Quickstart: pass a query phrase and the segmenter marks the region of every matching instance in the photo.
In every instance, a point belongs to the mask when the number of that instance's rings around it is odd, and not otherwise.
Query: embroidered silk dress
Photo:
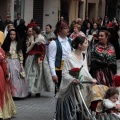
[[[0,118],[5,119],[11,118],[16,112],[15,104],[14,103],[12,97],[11,91],[10,87],[11,89],[10,81],[6,81],[6,79],[4,79],[8,76],[9,72],[8,74],[7,64],[4,52],[1,47],[0,49]]]
[[[33,94],[41,93],[41,90],[44,90],[49,92],[50,91],[53,89],[53,83],[51,74],[47,59],[45,53],[46,49],[45,47],[45,43],[46,43],[43,36],[42,35],[38,35],[38,39],[37,37],[34,41],[34,38],[28,42],[31,42],[31,44],[29,47],[28,45],[27,52],[28,56],[26,60],[25,67],[26,76],[28,81],[29,87],[29,92]],[[39,59],[43,61],[42,62],[41,64],[38,64],[38,57],[36,57],[36,54],[39,54],[40,51],[41,55]],[[32,44],[32,40],[33,41],[36,43],[33,45]],[[30,50],[29,51],[28,53],[28,48],[29,49],[32,49]]]
[[[94,49],[92,49],[91,58],[91,67],[90,72],[93,78],[96,78],[100,84],[109,86],[113,86],[114,85],[113,80],[114,75],[115,75],[117,70],[116,61],[115,49],[114,48],[109,42],[106,47],[100,43],[99,43],[95,45]]]
[[[26,78],[21,77],[20,73],[21,71],[20,63],[23,63],[23,57],[22,50],[21,50],[17,52],[16,47],[17,43],[16,41],[12,41],[10,47],[10,51],[7,53],[6,54],[8,64],[8,68],[11,76],[11,80],[15,88],[13,97],[23,98],[27,96],[28,94],[28,86]]]

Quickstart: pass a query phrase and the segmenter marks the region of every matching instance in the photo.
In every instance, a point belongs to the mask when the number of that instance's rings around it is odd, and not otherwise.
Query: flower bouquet
[[[80,68],[71,68],[73,69],[69,70],[69,74],[75,78],[78,79],[80,70]]]
[[[35,52],[35,57],[39,58],[43,55],[42,54],[41,52]]]
[[[73,69],[69,70],[69,74],[74,77],[74,78],[79,79],[79,75],[80,71],[83,66],[80,68],[71,68]],[[83,85],[80,83],[79,85],[81,90],[83,87]]]

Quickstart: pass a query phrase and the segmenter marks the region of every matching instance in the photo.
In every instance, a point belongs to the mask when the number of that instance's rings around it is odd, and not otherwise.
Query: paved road
[[[16,106],[17,110],[17,114],[16,114],[15,118],[10,119],[13,120],[53,120],[54,107],[55,103],[54,96],[53,98],[54,94],[52,93],[42,93],[40,98],[34,98],[34,97],[27,99],[23,100],[19,100],[15,101]],[[119,76],[120,74],[120,61],[117,61],[118,71]],[[120,88],[119,89],[120,91]],[[120,97],[119,98],[120,100]]]
[[[17,113],[15,117],[10,120],[53,120],[54,107],[55,103],[54,96],[53,98],[54,94],[52,93],[42,93],[40,98],[36,98],[34,97],[23,100],[15,100],[16,107],[17,109]]]

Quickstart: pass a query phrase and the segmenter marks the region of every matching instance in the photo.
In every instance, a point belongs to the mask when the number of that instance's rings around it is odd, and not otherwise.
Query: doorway
[[[63,16],[65,20],[65,21],[69,23],[69,0],[60,0],[60,16]],[[60,20],[60,19],[59,18],[59,20]]]
[[[96,17],[95,15],[96,11],[95,13],[96,9],[96,3],[88,3],[88,16],[89,18],[93,18]]]

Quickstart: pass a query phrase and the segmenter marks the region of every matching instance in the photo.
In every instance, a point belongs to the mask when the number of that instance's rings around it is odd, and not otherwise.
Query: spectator
[[[86,37],[84,33],[81,31],[80,32],[81,26],[82,25],[76,24],[74,26],[74,31],[70,36],[70,37],[72,40],[76,38],[77,36],[81,36]]]
[[[89,19],[87,15],[81,26],[81,30],[85,35],[86,33],[87,27],[87,23],[88,23],[92,24],[91,23]]]
[[[74,32],[74,26],[76,23],[76,21],[72,21],[71,25],[70,26],[70,31],[69,29],[70,34]]]
[[[81,18],[77,18],[76,21],[77,24],[82,25],[83,20]]]
[[[6,27],[8,24],[14,24],[11,20],[11,16],[10,15],[6,15],[6,19],[3,24],[4,24],[4,31]]]
[[[30,23],[26,26],[28,27],[32,27],[37,26],[36,21],[35,19],[31,19]]]
[[[48,43],[57,37],[55,35],[52,31],[52,26],[49,24],[47,24],[46,27],[46,31],[43,31],[42,33],[46,39],[46,42]]]
[[[98,24],[95,22],[93,25],[93,29],[91,31],[92,36],[94,34],[98,35],[99,30],[98,29]]]
[[[27,28],[25,24],[25,21],[23,20],[22,19],[20,23],[17,27],[17,31],[19,35],[20,39],[21,40],[22,40],[26,33]]]
[[[18,25],[22,24],[20,23],[23,22],[23,19],[21,19],[21,14],[19,13],[17,13],[17,18],[18,19],[14,20],[14,26],[17,30]]]
[[[51,41],[55,39],[56,39],[56,35],[53,33],[51,29],[52,29],[52,26],[49,24],[47,24],[46,27],[46,31],[43,31],[42,33],[44,36],[47,44],[46,45],[46,53],[48,59],[48,46]]]

